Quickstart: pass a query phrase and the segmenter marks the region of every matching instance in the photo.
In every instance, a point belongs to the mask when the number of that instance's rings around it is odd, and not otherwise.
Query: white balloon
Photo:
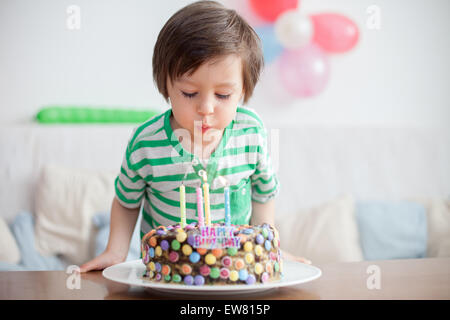
[[[300,13],[296,10],[288,10],[279,16],[279,17],[275,23],[275,33],[280,43],[285,47],[290,49],[299,48],[309,43],[311,39],[313,32],[313,25],[309,17]]]

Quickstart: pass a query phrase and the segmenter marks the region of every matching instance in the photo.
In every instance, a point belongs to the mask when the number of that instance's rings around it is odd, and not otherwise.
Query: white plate
[[[284,261],[283,266],[283,271],[284,275],[282,279],[278,281],[263,284],[245,285],[247,284],[212,286],[208,285],[200,286],[190,286],[182,284],[178,284],[159,282],[153,282],[142,278],[146,268],[141,260],[133,260],[111,266],[103,270],[103,276],[110,280],[133,286],[145,287],[160,292],[180,294],[199,295],[204,295],[217,294],[221,295],[232,294],[241,294],[258,293],[281,287],[295,285],[311,281],[320,277],[322,273],[320,269],[313,266],[291,261]]]

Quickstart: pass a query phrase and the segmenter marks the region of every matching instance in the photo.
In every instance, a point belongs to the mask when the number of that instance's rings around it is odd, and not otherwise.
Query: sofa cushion
[[[114,185],[115,173],[93,171],[67,168],[58,166],[46,165],[42,170],[37,186],[35,199],[36,221],[36,247],[43,255],[53,255],[60,254],[68,261],[74,264],[81,265],[93,257],[92,243],[95,235],[92,223],[92,218],[95,213],[109,210],[114,196]]]
[[[10,230],[8,225],[3,218],[0,217],[0,261],[7,263],[15,264],[19,262],[21,257],[20,252],[15,239]]]
[[[450,257],[450,199],[435,197],[430,198],[415,198],[410,200],[422,205],[426,208],[427,218],[427,231],[428,233],[427,250],[426,256],[431,258],[436,257]]]
[[[356,216],[360,234],[361,242],[364,258],[368,260],[402,259],[413,258],[422,258],[426,256],[427,238],[427,220],[425,208],[419,204],[406,201],[359,201],[356,205]]]
[[[322,205],[305,210],[301,210],[295,214],[290,216],[278,217],[276,221],[276,225],[280,232],[281,248],[295,255],[304,257],[312,261],[312,264],[334,262],[339,262],[362,261],[363,257],[359,240],[359,235],[355,217],[354,198],[349,195],[344,195]]]
[[[35,244],[34,223],[34,218],[32,214],[28,212],[21,212],[14,220],[11,226],[12,233],[13,233],[21,253],[21,260],[19,265],[11,270],[18,270],[22,269],[30,271],[57,270],[64,270],[65,264],[55,255],[43,255],[37,251]]]

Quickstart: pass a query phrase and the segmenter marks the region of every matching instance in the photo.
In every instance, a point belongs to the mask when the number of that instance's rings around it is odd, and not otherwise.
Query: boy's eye
[[[216,96],[220,99],[224,99],[224,100],[229,98],[230,96],[230,94],[226,95],[216,94]]]
[[[183,91],[181,91],[184,96],[188,98],[192,98],[198,93],[187,93]]]
[[[197,94],[197,92],[192,93],[188,93],[183,91],[181,91],[184,96],[188,98],[192,98],[196,96]],[[223,100],[227,99],[232,95],[228,94],[229,95],[216,94],[216,95],[219,99],[223,99]]]

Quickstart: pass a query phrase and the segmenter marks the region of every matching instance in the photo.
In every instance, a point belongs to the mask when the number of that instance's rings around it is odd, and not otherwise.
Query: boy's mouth
[[[202,125],[201,130],[202,128],[202,133],[204,133],[209,129],[211,128],[207,125],[203,124]]]
[[[196,123],[194,125],[196,130],[200,131],[201,129],[202,134],[203,134],[210,129],[212,129],[211,125],[203,122],[204,121],[195,121]]]

